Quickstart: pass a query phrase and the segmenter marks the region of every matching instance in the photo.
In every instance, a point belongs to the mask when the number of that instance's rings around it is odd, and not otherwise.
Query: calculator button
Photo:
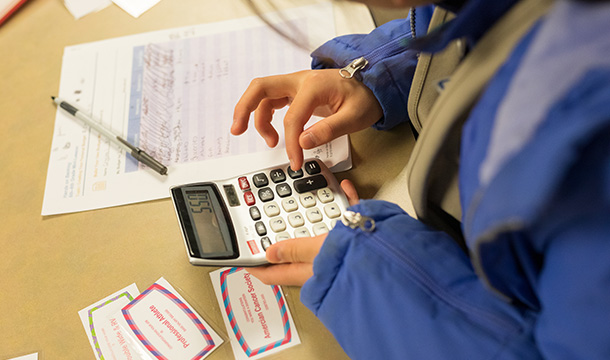
[[[295,238],[306,237],[310,237],[311,235],[308,229],[304,227],[303,227],[296,229],[294,233],[295,234]]]
[[[274,199],[274,194],[272,190],[270,188],[266,187],[267,188],[260,189],[258,193],[259,198],[264,202],[270,201]]]
[[[303,193],[327,187],[327,181],[323,175],[316,175],[314,176],[297,180],[294,181],[293,186],[297,193]]]
[[[276,190],[277,194],[281,197],[286,197],[291,195],[292,194],[292,190],[288,184],[280,184],[276,186]]]
[[[263,222],[261,221],[259,221],[255,223],[255,227],[256,231],[259,236],[263,236],[267,234],[267,230]]]
[[[318,174],[322,171],[321,170],[320,166],[317,161],[310,161],[306,163],[304,167],[306,172],[310,175]]]
[[[306,211],[306,216],[310,223],[316,223],[322,220],[323,218],[322,212],[317,208],[311,208]]]
[[[238,177],[238,182],[241,189],[245,191],[250,189],[250,185],[246,177],[244,176],[239,178]]]
[[[291,213],[288,217],[288,221],[292,227],[297,228],[302,226],[305,224],[304,217],[298,212],[294,212],[296,213]]]
[[[304,207],[308,208],[316,205],[316,200],[313,193],[309,192],[305,192],[307,193],[300,194],[299,197],[301,203]]]
[[[332,192],[329,188],[322,188],[324,189],[320,189],[317,191],[317,195],[321,202],[324,203],[328,203],[333,201],[334,200],[334,196]]]
[[[303,170],[301,169],[294,171],[290,168],[292,167],[288,167],[287,172],[288,170],[288,175],[293,179],[297,179],[303,177]]]
[[[286,224],[283,218],[278,216],[274,218],[270,219],[269,224],[274,233],[280,232],[286,230]]]
[[[264,250],[266,251],[268,247],[272,244],[270,239],[266,236],[261,238],[261,245],[263,249]]]
[[[255,206],[253,206],[249,208],[249,212],[252,219],[253,220],[260,220],[261,218],[261,213],[259,209]]]
[[[278,183],[282,182],[286,180],[286,176],[283,170],[281,169],[275,169],[270,172],[270,175],[271,179],[274,183]]]
[[[252,176],[254,177],[252,178],[254,185],[258,188],[263,187],[268,185],[268,180],[267,176],[263,173],[259,173]]]
[[[328,227],[323,223],[317,223],[319,224],[315,224],[312,228],[313,231],[316,236],[319,235],[326,233],[329,231]]]
[[[332,203],[330,204],[329,204],[324,207],[324,211],[328,217],[332,219],[335,218],[339,217],[341,213],[339,208],[336,203]]]
[[[223,185],[224,190],[228,200],[230,206],[239,206],[240,204],[239,199],[235,190],[235,187],[232,185]]]
[[[290,197],[282,200],[282,206],[285,211],[290,212],[295,210],[298,208],[298,204],[295,198],[294,197]]]
[[[288,232],[284,231],[277,234],[275,239],[276,241],[277,242],[289,239],[291,238],[290,234]]]
[[[247,205],[250,206],[254,205],[256,201],[254,195],[251,191],[248,191],[244,193],[244,199]]]
[[[280,211],[280,209],[279,205],[275,202],[270,202],[272,203],[265,204],[263,207],[264,211],[267,216],[271,217],[279,215]]]

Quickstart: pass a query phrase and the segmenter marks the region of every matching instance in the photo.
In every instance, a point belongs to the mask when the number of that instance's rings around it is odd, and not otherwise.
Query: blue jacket
[[[352,209],[375,220],[376,230],[369,232],[338,224],[329,234],[314,264],[314,275],[301,289],[301,300],[326,325],[352,359],[610,359],[610,35],[610,2],[592,3],[562,0],[525,36],[489,84],[463,128],[460,158],[460,188],[463,230],[469,252],[468,256],[448,235],[428,227],[404,213],[398,206],[384,201],[364,200]],[[381,101],[385,116],[380,129],[407,120],[404,112],[410,79],[404,66],[387,65],[388,58],[381,71],[374,62],[361,77]],[[358,56],[352,49],[333,41],[314,52],[314,68],[320,58],[328,64],[328,54],[335,58],[337,66]],[[356,39],[359,47],[383,47],[381,34],[393,39],[395,33],[406,30],[404,20],[377,29],[375,36]],[[384,72],[396,82],[396,89],[377,89],[375,77]],[[404,52],[404,64],[412,64],[410,52]],[[482,4],[488,0],[473,0],[467,4]]]

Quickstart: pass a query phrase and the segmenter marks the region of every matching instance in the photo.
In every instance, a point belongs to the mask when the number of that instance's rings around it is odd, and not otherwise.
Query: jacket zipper
[[[345,211],[341,220],[343,224],[353,229],[359,228],[365,232],[373,232],[375,229],[375,221],[371,218],[360,214],[360,213],[349,210]]]
[[[400,251],[380,237],[375,236],[374,232],[376,228],[375,221],[369,217],[353,211],[345,211],[341,220],[345,225],[356,231],[359,229],[368,234],[372,237],[381,245],[381,249],[390,257],[397,259],[402,264],[404,264],[406,269],[416,282],[443,302],[461,312],[478,319],[481,324],[485,326],[490,326],[515,333],[520,331],[521,327],[513,322],[488,311],[472,305],[464,301],[453,295],[438,285],[425,271],[421,270],[416,261]]]
[[[390,57],[404,51],[405,48],[403,44],[409,41],[409,40],[415,36],[412,36],[415,23],[412,17],[411,22],[411,32],[382,45],[379,47],[360,57],[351,60],[347,65],[340,69],[341,76],[345,78],[352,78],[357,72],[362,70],[370,63],[375,63],[383,58]]]
[[[416,37],[416,9],[415,7],[411,7],[410,10],[410,22],[411,32],[411,36],[414,40]]]

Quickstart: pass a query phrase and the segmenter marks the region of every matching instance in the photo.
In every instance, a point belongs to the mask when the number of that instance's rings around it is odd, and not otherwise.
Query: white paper
[[[118,312],[138,296],[139,292],[135,284],[132,284],[127,287],[118,291],[111,295],[82,310],[78,313],[96,358],[97,359],[137,359],[137,350],[125,340],[126,335],[119,325],[116,317],[112,316]]]
[[[38,360],[38,353],[33,353],[31,354],[25,355],[10,359],[7,360]]]
[[[213,285],[227,331],[231,340],[231,344],[235,358],[239,360],[256,359],[278,352],[290,347],[300,344],[300,339],[280,286],[265,285],[242,268],[223,268],[210,273]]]
[[[57,113],[42,211],[42,215],[81,211],[169,197],[169,186],[198,181],[218,180],[288,162],[283,141],[274,149],[269,149],[251,124],[247,133],[237,137],[229,135],[234,106],[252,78],[307,69],[310,65],[309,52],[298,48],[271,30],[256,17],[251,17],[224,22],[155,32],[67,47],[64,53],[59,96],[84,110],[108,127],[168,166],[168,176],[162,176],[140,164],[113,144],[60,109]],[[331,39],[335,34],[332,4],[324,3],[283,12],[283,18],[306,30],[314,39]],[[344,136],[324,146],[305,152],[305,156],[322,159],[333,170],[340,171],[351,167],[348,138]],[[283,138],[282,120],[284,111],[276,111],[274,124]],[[312,49],[320,43],[311,43]]]
[[[88,14],[99,11],[103,9],[113,3],[109,0],[64,0],[64,3],[69,12],[73,15],[76,20]]]
[[[131,15],[136,18],[157,4],[161,0],[111,0],[118,6]]]

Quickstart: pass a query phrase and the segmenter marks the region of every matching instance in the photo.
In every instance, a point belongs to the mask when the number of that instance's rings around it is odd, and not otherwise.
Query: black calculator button
[[[283,198],[284,197],[290,196],[292,194],[292,190],[290,186],[287,184],[280,184],[276,186],[276,191],[279,196]]]
[[[272,244],[270,239],[268,239],[270,238],[266,236],[261,238],[261,245],[264,250],[266,250]]]
[[[259,221],[255,223],[255,227],[256,231],[259,236],[263,236],[267,234],[267,230],[263,222],[261,221]]]
[[[293,171],[289,166],[287,170],[288,171],[288,175],[293,179],[297,179],[303,177],[303,171],[304,170],[300,169],[296,171]]]
[[[260,220],[261,218],[261,213],[257,206],[253,206],[249,208],[249,212],[252,219],[253,220]]]
[[[269,183],[267,176],[263,173],[259,173],[254,175],[253,176],[253,180],[252,178],[254,185],[258,188],[263,187],[268,185]]]
[[[309,175],[319,174],[321,172],[321,168],[317,161],[310,161],[304,164],[306,165],[304,166],[306,171]]]
[[[283,170],[281,169],[275,169],[270,172],[270,176],[272,180],[274,183],[278,183],[282,182],[286,180],[286,176]]]
[[[261,201],[265,202],[270,201],[274,199],[274,194],[271,188],[265,187],[267,188],[264,188],[259,190],[258,195]]]
[[[297,193],[302,193],[315,190],[322,188],[327,187],[327,181],[323,175],[316,175],[314,176],[294,181],[293,186]]]

